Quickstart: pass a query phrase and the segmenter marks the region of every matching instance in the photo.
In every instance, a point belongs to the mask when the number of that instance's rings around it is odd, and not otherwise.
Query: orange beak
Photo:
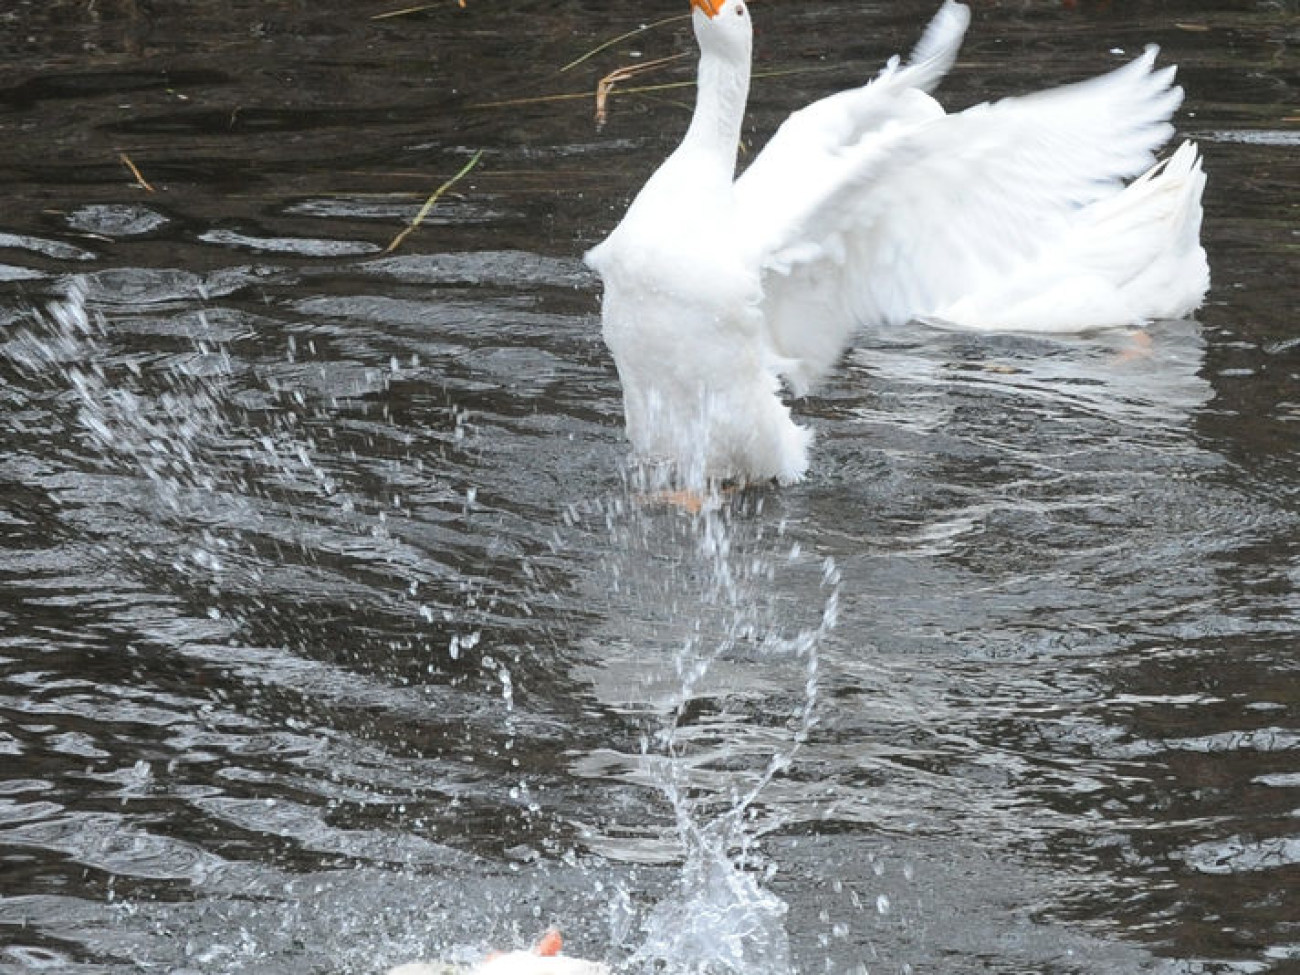
[[[563,945],[560,933],[554,929],[550,929],[543,936],[534,948],[534,953],[542,957],[555,957],[561,953]]]
[[[691,0],[691,6],[698,9],[711,19],[719,13],[725,0]]]

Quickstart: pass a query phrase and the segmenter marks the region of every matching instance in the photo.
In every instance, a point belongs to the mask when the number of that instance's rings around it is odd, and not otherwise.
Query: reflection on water
[[[623,466],[618,387],[595,325],[594,282],[577,261],[673,142],[685,118],[669,94],[616,99],[606,132],[594,135],[585,102],[473,111],[467,105],[586,85],[552,69],[628,28],[627,11],[560,4],[527,14],[470,1],[377,22],[344,3],[268,12],[263,5],[48,4],[13,15],[0,164],[12,193],[0,237],[0,971],[374,972],[422,956],[468,961],[559,924],[571,951],[645,970],[1178,973],[1286,971],[1296,961],[1298,506],[1293,75],[1285,12],[1270,4],[982,5],[953,97],[959,103],[1097,72],[1113,49],[1159,40],[1189,89],[1187,127],[1206,147],[1214,289],[1201,320],[1077,338],[963,335],[916,327],[865,335],[827,388],[795,408],[818,432],[813,478],[798,487],[729,497],[700,517],[650,503]],[[835,4],[765,7],[759,55],[769,67],[836,66],[756,86],[755,141],[796,104],[863,75],[910,38],[932,4]],[[436,185],[481,146],[484,162],[394,255],[379,252]],[[589,74],[689,44],[672,26],[593,58]],[[124,148],[159,190],[147,195],[117,159]]]

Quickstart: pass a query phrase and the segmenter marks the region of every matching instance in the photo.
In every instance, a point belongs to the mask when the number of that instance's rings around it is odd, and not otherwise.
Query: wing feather
[[[1182,90],[1173,84],[1174,68],[1155,69],[1156,47],[1149,47],[1141,57],[1108,74],[1073,85],[974,107],[954,116],[928,110],[916,88],[893,93],[900,110],[881,127],[864,132],[857,143],[824,153],[811,163],[817,175],[816,193],[803,188],[787,197],[772,178],[747,186],[737,181],[737,193],[764,276],[765,310],[775,351],[800,365],[788,370],[792,385],[800,392],[832,366],[857,324],[894,323],[926,315],[1026,260],[1063,233],[1077,210],[1117,192],[1124,182],[1154,164],[1154,151],[1173,134],[1169,119],[1182,101]]]
[[[892,57],[879,76],[861,87],[830,95],[790,115],[734,185],[746,241],[755,255],[772,252],[777,244],[767,236],[795,223],[821,200],[827,188],[843,178],[844,153],[862,141],[869,133],[942,114],[942,109],[925,94],[938,84],[955,60],[970,19],[969,8],[953,0],[946,0],[923,34],[904,67]]]

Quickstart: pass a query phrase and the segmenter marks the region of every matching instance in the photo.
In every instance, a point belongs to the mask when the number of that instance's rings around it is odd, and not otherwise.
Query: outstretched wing
[[[928,314],[1027,260],[1062,234],[1076,210],[1116,192],[1124,180],[1145,171],[1173,130],[1168,121],[1183,97],[1173,82],[1174,68],[1154,69],[1155,47],[1136,60],[1102,77],[1024,97],[980,105],[956,115],[913,115],[864,134],[857,143],[822,159],[817,198],[800,191],[800,207],[768,205],[782,190],[769,183],[765,199],[750,195],[742,201],[765,250],[757,259],[764,270],[765,310],[775,351],[790,361],[790,382],[799,392],[831,366],[858,323],[897,322]],[[898,99],[915,103],[921,93],[901,92]]]
[[[797,222],[823,199],[828,181],[840,178],[844,155],[870,134],[903,123],[942,114],[942,109],[927,95],[942,79],[955,60],[970,19],[969,8],[953,0],[946,0],[903,67],[895,55],[877,77],[863,86],[826,97],[790,115],[734,185],[746,242],[754,254],[769,254],[786,235],[784,229]]]

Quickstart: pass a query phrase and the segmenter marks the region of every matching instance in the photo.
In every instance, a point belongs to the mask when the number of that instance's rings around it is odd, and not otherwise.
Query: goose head
[[[723,56],[727,61],[749,63],[752,51],[752,24],[750,19],[747,0],[691,0],[694,32],[702,53]]]

